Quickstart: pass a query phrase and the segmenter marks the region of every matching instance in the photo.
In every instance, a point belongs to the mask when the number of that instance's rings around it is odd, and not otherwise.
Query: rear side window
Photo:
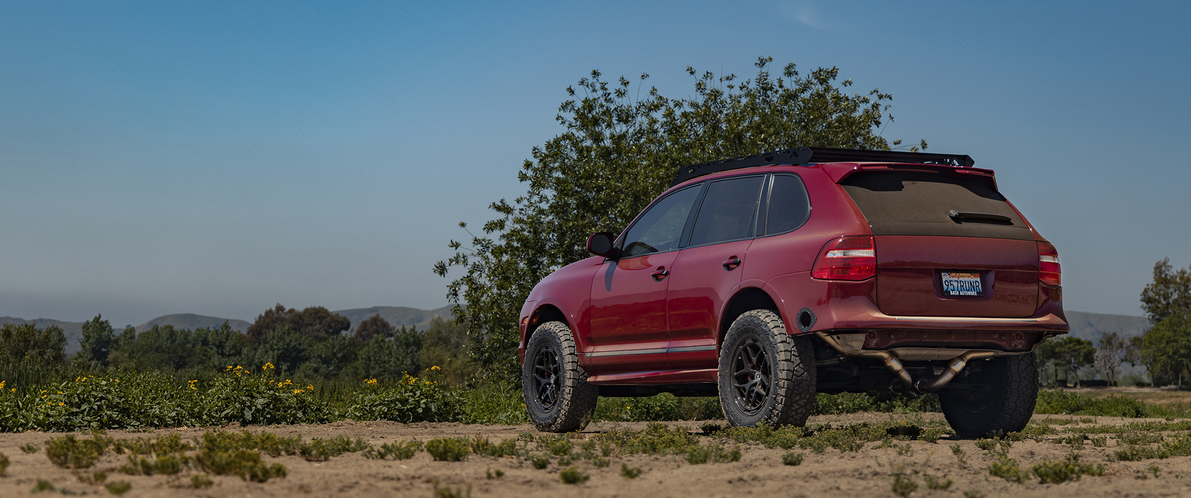
[[[866,218],[875,235],[957,236],[1033,240],[1033,235],[1020,217],[990,183],[980,178],[951,177],[940,173],[908,171],[880,171],[857,173],[845,179],[842,185]]]
[[[677,249],[679,241],[695,199],[700,190],[699,184],[673,193],[656,203],[640,216],[636,223],[628,230],[623,243],[624,256],[628,257],[657,252],[663,252]]]
[[[765,218],[765,234],[772,234],[784,233],[798,228],[804,224],[809,216],[810,208],[808,197],[803,183],[799,177],[792,175],[775,175],[773,179]]]
[[[750,238],[753,234],[761,188],[764,182],[764,176],[752,176],[712,182],[709,186],[694,224],[689,245],[694,246]]]

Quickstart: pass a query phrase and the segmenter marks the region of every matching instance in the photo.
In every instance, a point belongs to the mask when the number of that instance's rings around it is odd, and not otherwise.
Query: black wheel
[[[1033,414],[1038,392],[1038,371],[1033,353],[996,358],[970,363],[960,376],[939,392],[940,403],[946,419],[959,436],[969,438],[982,437],[997,433],[1017,432],[1024,428]]]
[[[772,310],[753,310],[742,315],[734,321],[725,337],[720,354],[718,378],[718,392],[724,415],[731,425],[752,427],[763,421],[772,426],[787,425],[804,425],[813,408],[816,371],[814,365],[811,344],[807,337],[792,337],[788,335],[780,316]]]
[[[548,322],[537,329],[527,344],[522,373],[523,394],[528,415],[532,423],[540,430],[550,432],[568,432],[582,429],[588,424],[595,409],[598,396],[598,387],[586,383],[587,375],[579,365],[575,343],[568,326],[562,322]]]

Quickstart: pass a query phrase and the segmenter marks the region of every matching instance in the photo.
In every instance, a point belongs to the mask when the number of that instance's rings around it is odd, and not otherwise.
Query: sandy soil
[[[124,456],[107,455],[90,471],[107,470],[109,481],[122,480],[133,484],[126,496],[434,496],[434,483],[477,496],[551,497],[558,496],[682,497],[687,496],[892,496],[893,473],[902,472],[919,484],[912,496],[983,496],[1130,496],[1191,496],[1191,457],[1115,463],[1110,459],[1119,444],[1110,435],[1107,447],[1097,448],[1087,443],[1081,451],[1083,461],[1108,465],[1104,477],[1084,476],[1080,481],[1042,485],[1036,478],[1019,485],[988,474],[992,460],[972,440],[940,439],[937,443],[901,442],[902,452],[870,442],[861,451],[842,453],[829,447],[822,455],[804,450],[806,460],[799,466],[782,465],[783,450],[744,445],[740,462],[690,465],[680,456],[614,455],[605,469],[582,460],[575,465],[592,477],[585,484],[571,485],[561,483],[557,461],[544,470],[535,470],[530,462],[510,457],[497,458],[473,456],[462,462],[436,462],[424,451],[405,461],[364,459],[360,453],[345,454],[325,462],[308,462],[298,457],[267,458],[268,462],[280,462],[288,468],[288,476],[263,483],[246,482],[235,476],[212,476],[213,487],[198,490],[185,488],[190,479],[161,476],[129,476],[114,471],[126,461]],[[404,440],[481,434],[495,441],[534,431],[530,426],[503,426],[345,421],[324,425],[249,427],[254,431],[265,430],[286,436],[299,435],[306,439],[335,436],[361,437],[374,444]],[[81,483],[72,471],[53,466],[43,450],[28,455],[18,448],[30,442],[41,447],[52,433],[0,434],[0,451],[11,459],[7,477],[0,478],[0,496],[28,495],[40,479],[51,481],[57,490],[66,494],[109,494],[102,486]],[[1027,440],[1014,443],[1008,454],[1026,468],[1045,460],[1060,460],[1070,451],[1067,445]],[[904,416],[872,413],[813,417],[810,424],[880,421]],[[209,429],[182,428],[139,432],[109,431],[114,438],[159,436],[174,433],[190,439]],[[645,428],[643,423],[594,423],[583,432],[586,438],[616,427]],[[953,482],[947,490],[929,490],[925,484],[925,474]],[[621,463],[644,470],[640,477],[630,480],[620,476]],[[1118,424],[1138,421],[1097,417],[1093,424]],[[966,464],[959,461],[950,448],[958,444],[966,455]],[[1076,418],[1038,415],[1034,420],[1061,419],[1070,422]],[[488,479],[486,473],[500,469],[504,477]],[[671,423],[695,428],[696,423]],[[1156,477],[1150,467],[1156,465],[1160,470]],[[941,415],[925,414],[928,421]]]

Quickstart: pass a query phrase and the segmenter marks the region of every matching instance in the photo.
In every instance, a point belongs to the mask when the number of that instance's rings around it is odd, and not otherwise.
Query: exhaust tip
[[[809,307],[805,307],[800,310],[796,316],[796,324],[801,332],[806,333],[810,331],[816,321],[815,315]]]

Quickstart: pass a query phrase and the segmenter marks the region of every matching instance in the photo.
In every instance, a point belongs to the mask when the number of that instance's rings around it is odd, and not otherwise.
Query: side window
[[[673,193],[655,204],[646,211],[628,231],[623,242],[623,257],[629,257],[656,252],[662,252],[677,249],[681,236],[694,201],[700,190],[701,183]]]
[[[764,180],[764,176],[752,176],[718,181],[710,184],[697,216],[689,245],[693,246],[748,238],[753,235],[759,197]]]
[[[775,234],[794,230],[806,222],[810,212],[810,205],[804,184],[799,177],[792,175],[774,175],[768,203],[765,234]]]

